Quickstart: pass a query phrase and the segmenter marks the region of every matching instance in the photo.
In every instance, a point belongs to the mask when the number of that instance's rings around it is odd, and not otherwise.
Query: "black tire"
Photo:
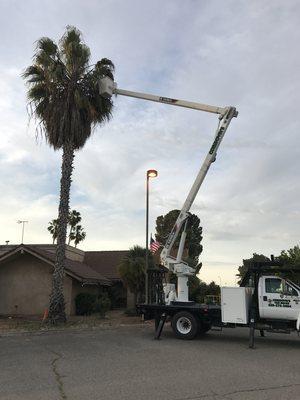
[[[199,322],[197,318],[192,314],[188,312],[184,311],[175,314],[172,319],[172,323],[171,323],[173,331],[178,339],[190,340],[194,338],[197,334],[199,329]]]

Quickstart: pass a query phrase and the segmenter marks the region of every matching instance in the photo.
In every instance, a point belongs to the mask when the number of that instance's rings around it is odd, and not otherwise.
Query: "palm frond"
[[[60,41],[60,51],[61,57],[66,66],[69,74],[74,76],[78,79],[82,73],[86,71],[88,67],[90,56],[90,51],[88,47],[82,42],[81,37],[81,32],[76,28],[72,26],[68,26],[66,32]]]
[[[48,54],[48,56],[52,56],[53,57],[57,54],[58,48],[54,41],[47,37],[41,37],[37,42],[36,50],[36,54],[38,54],[41,52]]]
[[[58,46],[49,38],[41,38],[37,43],[33,66],[29,66],[22,75],[29,87],[28,92],[28,97],[34,114],[40,121],[39,129],[43,131],[48,143],[56,149],[62,148],[65,142],[71,142],[75,149],[82,148],[95,126],[109,120],[112,115],[113,104],[111,100],[102,98],[98,91],[98,82],[100,77],[107,75],[113,79],[114,65],[109,59],[103,58],[90,69],[90,49],[83,43],[81,33],[77,28],[69,26],[59,42]]]
[[[35,103],[38,103],[45,98],[48,94],[47,88],[43,82],[38,82],[28,90],[28,98]]]

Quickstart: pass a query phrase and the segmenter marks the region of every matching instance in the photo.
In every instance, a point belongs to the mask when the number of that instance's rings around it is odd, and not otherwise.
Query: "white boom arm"
[[[99,85],[99,90],[102,97],[111,98],[113,94],[117,94],[125,96],[137,98],[145,100],[163,103],[170,105],[178,106],[213,113],[223,115],[227,112],[227,108],[214,106],[181,100],[170,98],[149,94],[118,89],[116,84],[113,80],[108,77],[105,77],[100,80]]]
[[[232,118],[237,116],[237,110],[233,107],[228,107],[226,113],[222,118],[217,129],[213,143],[203,163],[191,189],[182,208],[175,224],[160,255],[162,264],[177,275],[178,280],[177,297],[178,301],[184,302],[188,302],[188,285],[187,287],[188,276],[194,275],[195,270],[182,260],[182,256],[186,237],[186,227],[189,215],[189,211],[199,190],[210,167],[216,158],[217,151],[228,127]],[[185,225],[182,232],[176,259],[170,255],[173,246],[183,226],[184,223]]]
[[[214,139],[213,143],[204,161],[193,185],[188,195],[172,230],[160,255],[162,264],[177,275],[178,281],[177,296],[177,300],[181,302],[188,302],[188,287],[187,285],[188,276],[194,275],[195,270],[182,260],[182,256],[184,248],[186,236],[186,228],[189,215],[189,211],[209,169],[212,163],[215,161],[218,148],[233,117],[237,117],[238,113],[234,107],[219,107],[181,100],[164,97],[148,94],[118,89],[116,83],[108,77],[103,77],[99,83],[99,89],[100,95],[106,98],[111,98],[113,94],[118,94],[131,97],[152,101],[213,113],[220,115],[219,119],[220,121]],[[170,255],[172,248],[181,230],[182,230],[179,247],[176,259]]]

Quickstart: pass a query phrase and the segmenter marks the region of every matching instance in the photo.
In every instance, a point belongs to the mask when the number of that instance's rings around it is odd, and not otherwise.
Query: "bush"
[[[100,316],[104,317],[107,311],[111,309],[111,301],[109,298],[108,294],[105,292],[98,296],[98,298],[96,306],[96,311],[100,313]]]
[[[91,315],[91,313],[95,311],[97,298],[96,295],[88,293],[81,293],[76,296],[75,300],[76,310],[76,315]]]

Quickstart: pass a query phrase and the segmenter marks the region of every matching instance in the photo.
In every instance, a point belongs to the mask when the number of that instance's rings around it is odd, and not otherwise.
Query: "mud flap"
[[[300,328],[300,313],[299,313],[296,324],[296,329],[298,333],[299,336]]]

